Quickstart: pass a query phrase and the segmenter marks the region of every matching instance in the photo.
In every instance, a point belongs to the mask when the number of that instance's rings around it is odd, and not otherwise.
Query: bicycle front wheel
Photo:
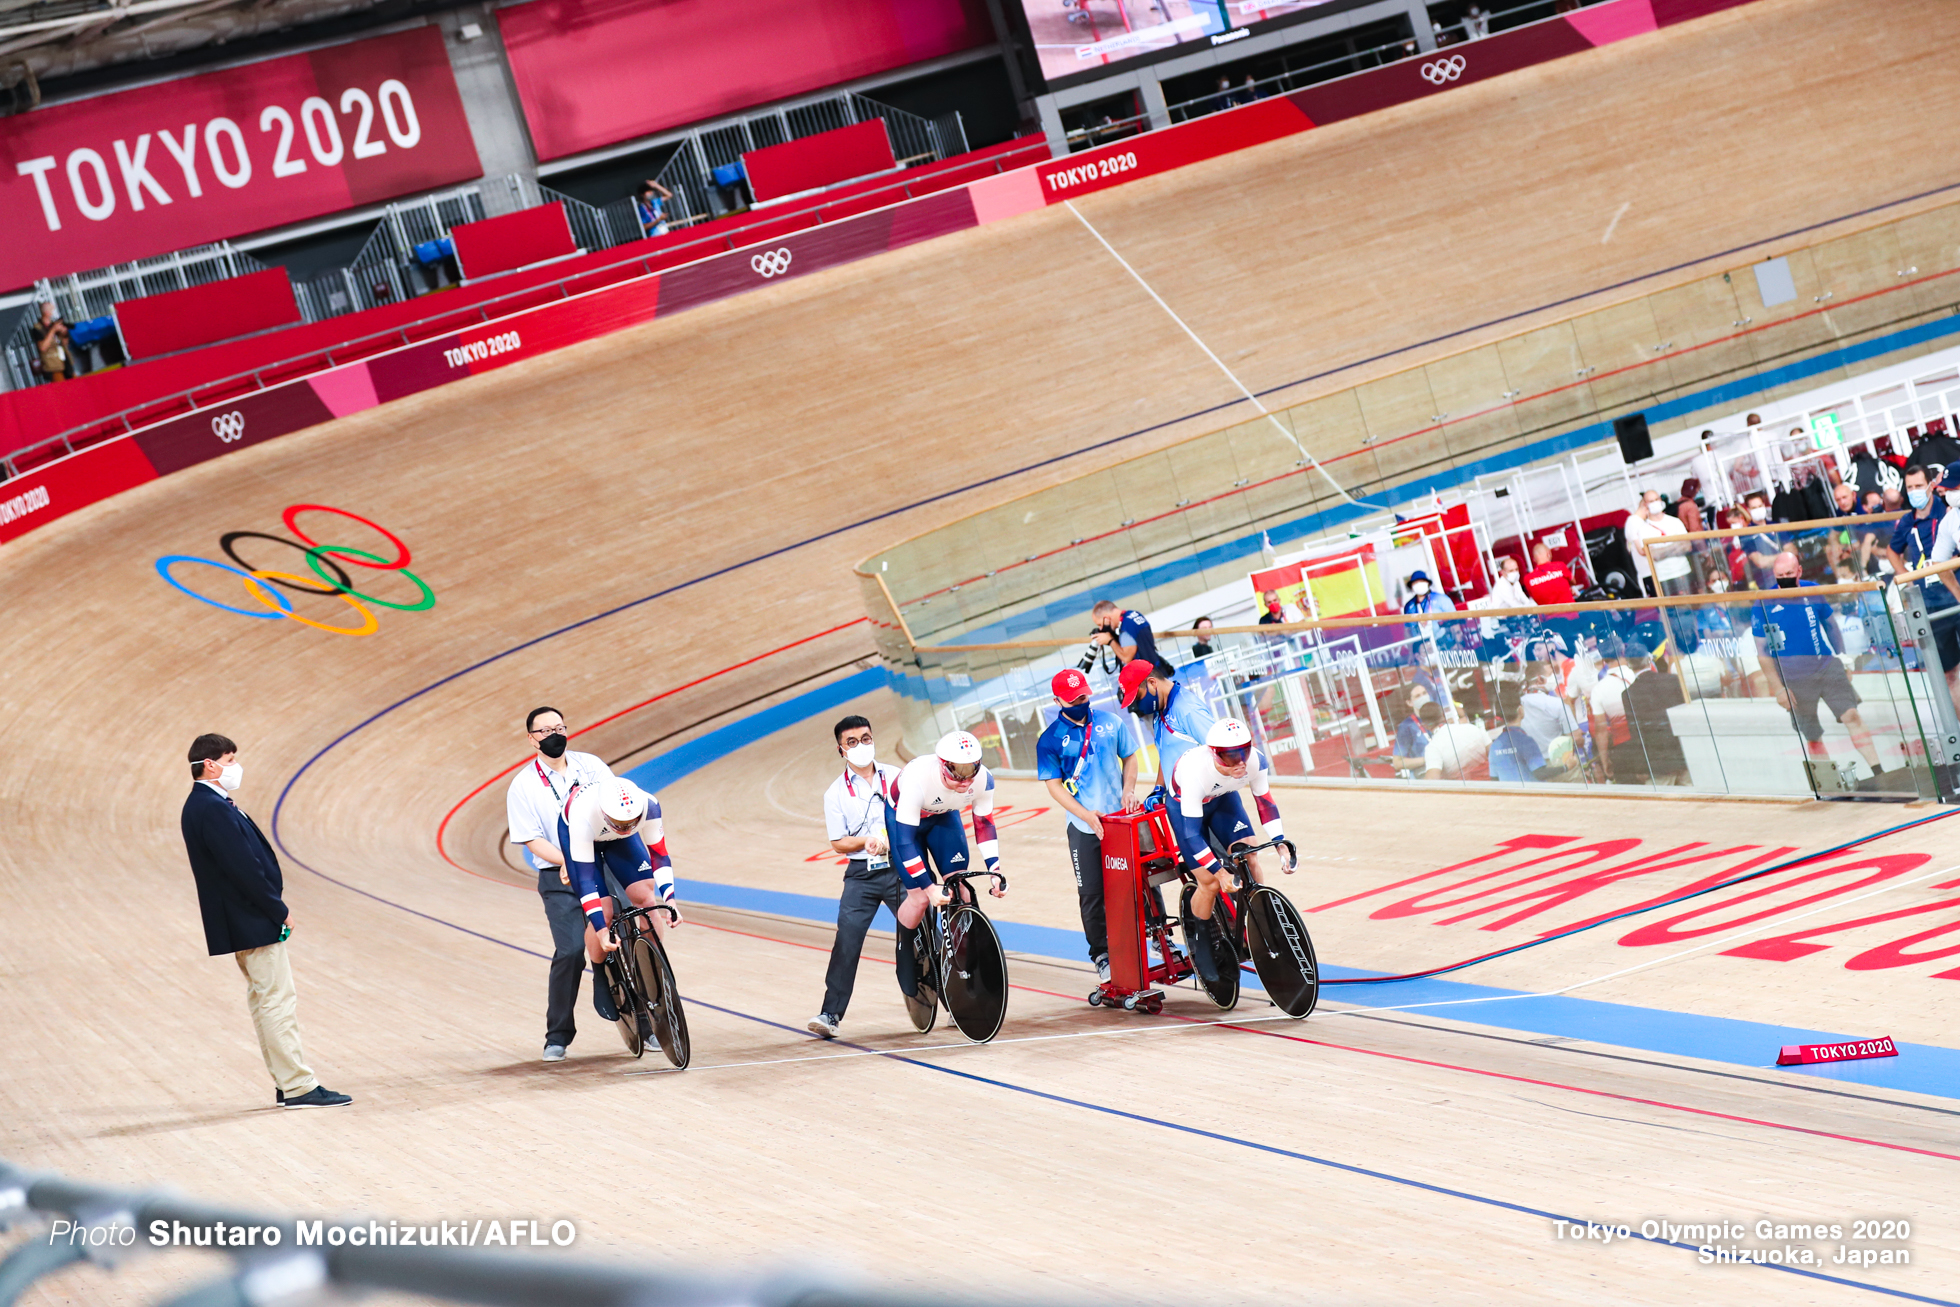
[[[943,996],[956,1025],[967,1038],[978,1043],[989,1042],[999,1031],[1004,1020],[1008,991],[1007,961],[999,937],[990,920],[976,907],[962,905],[946,913],[946,961]]]
[[[624,948],[609,955],[595,978],[596,982],[606,984],[616,1015],[616,1024],[628,1052],[636,1059],[643,1055],[646,1040],[640,1017],[644,1004]]]
[[[1277,890],[1260,884],[1246,896],[1243,918],[1254,967],[1269,997],[1286,1015],[1298,1019],[1308,1016],[1317,1002],[1319,983],[1316,957],[1304,920],[1288,899]]]
[[[633,946],[634,959],[644,990],[652,1036],[677,1069],[685,1069],[691,1057],[691,1046],[683,1007],[664,946],[652,932],[643,932],[635,940]]]

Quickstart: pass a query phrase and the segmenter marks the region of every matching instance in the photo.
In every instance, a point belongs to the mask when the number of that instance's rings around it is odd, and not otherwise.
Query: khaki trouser
[[[304,1060],[296,1016],[296,991],[285,943],[277,943],[236,953],[235,958],[248,983],[247,997],[265,1063],[277,1087],[289,1098],[309,1093],[319,1082]]]

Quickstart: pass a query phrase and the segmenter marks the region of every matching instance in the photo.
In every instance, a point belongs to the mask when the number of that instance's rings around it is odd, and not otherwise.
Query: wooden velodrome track
[[[1179,419],[1230,399],[1229,386],[1059,208],[729,301],[218,460],[63,520],[0,553],[10,838],[0,848],[6,1067],[0,1088],[0,1154],[110,1184],[161,1184],[262,1209],[578,1219],[581,1249],[673,1263],[824,1256],[897,1284],[1126,1300],[1428,1302],[1864,1301],[1887,1289],[1944,1302],[1960,1282],[1954,1101],[1935,1093],[1764,1070],[1775,1049],[1662,1051],[1640,1029],[1678,1014],[1950,1044],[1955,1008],[1938,963],[1852,973],[1843,947],[1780,964],[1702,951],[1589,985],[1581,997],[1627,1007],[1578,1043],[1448,1008],[1336,1015],[1395,1003],[1339,991],[1306,1027],[1122,1018],[1083,1007],[1087,968],[1062,949],[1023,959],[1003,1041],[983,1049],[909,1035],[873,942],[842,1047],[800,1034],[819,997],[827,931],[794,913],[702,907],[675,945],[697,1056],[683,1076],[627,1061],[591,1015],[568,1063],[541,1066],[543,914],[500,855],[502,783],[462,801],[523,754],[522,712],[545,701],[598,728],[579,745],[632,765],[840,676],[869,651],[849,564],[890,540],[1217,423]],[[1769,2],[1091,198],[1080,206],[1256,390],[1956,181],[1955,16],[1939,0]],[[1295,791],[1280,805],[1310,851],[1295,900],[1319,905],[1471,858],[1523,833],[1648,841],[1637,852],[1823,849],[1917,815],[1894,809]],[[307,1051],[327,1084],[358,1096],[348,1112],[275,1113],[229,961],[206,959],[176,824],[190,736],[216,728],[243,742],[249,807],[285,856]],[[157,557],[218,554],[225,532],[278,533],[292,504],[344,507],[399,534],[438,601],[357,640],[204,607],[157,579]],[[664,789],[681,881],[821,897],[833,889],[817,823],[832,708]],[[1913,1220],[1912,1265],[1825,1269],[1851,1283],[1698,1262],[1678,1246],[1557,1241],[1551,1220]],[[1311,919],[1326,962],[1386,972],[1458,959],[1603,909],[1591,900],[1497,933],[1336,907]],[[1003,832],[1015,885],[1003,921],[1066,932],[1075,916],[1053,811]],[[1619,946],[1610,928],[1465,974],[1489,989],[1561,989],[1680,951]],[[108,1277],[82,1270],[30,1301],[130,1301],[210,1269],[181,1255]],[[1933,903],[1955,840],[1937,824],[1873,846],[1926,860],[1865,910]],[[635,1178],[595,1163],[594,1141],[633,1131],[655,1142]],[[387,553],[366,528],[313,513],[298,521],[323,541]],[[237,546],[259,568],[297,569],[292,550],[246,537]],[[339,600],[299,598],[302,616],[347,622]],[[186,570],[184,580],[231,604],[225,578]],[[1029,784],[1002,791],[1023,812],[1043,804]],[[407,603],[410,587],[384,577],[370,593]]]

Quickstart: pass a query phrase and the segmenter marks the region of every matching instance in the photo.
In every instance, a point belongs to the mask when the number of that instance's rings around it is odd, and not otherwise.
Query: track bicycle
[[[906,999],[915,1027],[922,1033],[932,1029],[942,1003],[961,1032],[976,1044],[993,1040],[1004,1020],[1008,991],[1007,960],[996,929],[981,908],[969,880],[996,875],[984,870],[949,874],[940,879],[953,895],[948,904],[929,907],[912,937],[917,963],[918,995]]]
[[[611,899],[611,927],[620,947],[608,954],[600,973],[616,1012],[621,1037],[632,1057],[640,1058],[649,1042],[656,1042],[677,1069],[687,1068],[691,1055],[691,1045],[683,1005],[664,946],[647,920],[653,912],[666,912],[671,923],[679,920],[678,910],[664,903],[647,908],[628,908],[616,894]]]
[[[1291,1018],[1307,1017],[1316,1005],[1320,983],[1316,956],[1302,915],[1280,890],[1252,879],[1250,857],[1263,850],[1284,848],[1289,861],[1297,865],[1297,850],[1289,840],[1277,838],[1255,845],[1245,845],[1221,852],[1226,869],[1240,884],[1234,895],[1220,895],[1209,922],[1195,917],[1190,909],[1196,881],[1186,883],[1181,902],[1181,921],[1188,951],[1204,948],[1213,960],[1217,979],[1211,981],[1198,971],[1198,983],[1219,1008],[1229,1010],[1238,1003],[1240,963],[1250,961],[1270,1000]],[[1208,939],[1194,940],[1194,933],[1209,926]]]

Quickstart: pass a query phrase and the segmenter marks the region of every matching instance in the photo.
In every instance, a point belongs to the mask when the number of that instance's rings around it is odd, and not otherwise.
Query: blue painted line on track
[[[976,1074],[896,1052],[839,1039],[830,1042],[853,1050],[982,1085],[1155,1128],[1163,1129],[1375,1180],[1553,1222],[1563,1221],[1583,1227],[1589,1222],[1571,1216],[1290,1149],[1242,1137]],[[1960,1307],[1960,1303],[1783,1264],[1767,1263],[1760,1267],[1939,1307]],[[815,1040],[807,1031],[738,1010],[686,996],[686,1003]],[[1644,1234],[1633,1228],[1628,1235],[1631,1240],[1697,1253],[1697,1246]]]

